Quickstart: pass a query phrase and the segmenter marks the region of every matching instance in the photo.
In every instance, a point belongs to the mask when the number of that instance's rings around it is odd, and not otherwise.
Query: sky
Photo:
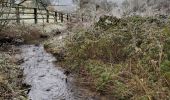
[[[72,9],[73,10],[74,9],[75,10],[76,8],[75,8],[76,7],[74,3],[72,2],[72,0],[50,0],[53,1],[53,3],[52,4],[55,4],[55,3],[59,5],[69,5],[67,7],[56,7],[56,9],[58,9],[58,10],[71,10]],[[121,4],[124,0],[107,0],[107,1],[113,1],[113,2],[116,2],[118,5]],[[56,2],[54,3],[54,2]],[[70,8],[72,8],[70,9]],[[69,7],[70,6],[70,7]]]
[[[72,0],[59,0],[60,3],[63,4],[69,5],[73,4]]]
[[[61,10],[74,10],[75,12],[76,8],[76,5],[71,1],[73,0],[51,0],[52,4],[57,5],[67,5],[67,8],[66,6],[64,7],[58,7],[60,6],[56,7],[56,9]],[[113,1],[119,4],[123,3],[121,2],[125,0],[106,0],[109,1]],[[21,0],[17,0],[15,1],[19,1]]]
[[[55,1],[59,1],[59,4],[64,5],[73,5],[73,4],[72,0],[52,0]],[[113,1],[119,3],[121,3],[125,0],[107,0],[109,1]]]
[[[59,1],[59,4],[64,5],[73,5],[73,4],[72,0],[50,0],[53,2],[57,2],[58,3]],[[22,0],[16,0],[16,3],[18,3]]]
[[[55,2],[60,5],[73,5],[73,4],[72,0],[51,0],[51,1]]]
[[[58,5],[59,2],[59,5],[70,5],[70,6],[74,5],[72,1],[73,0],[51,0],[53,3],[53,5],[55,1]],[[123,0],[107,0],[109,1],[113,1],[119,3],[119,4],[123,2],[121,1],[125,1]],[[21,0],[16,0],[18,2]]]
[[[121,3],[125,0],[107,0],[109,1],[113,1],[119,3]]]
[[[68,5],[66,6],[55,6],[55,9],[59,10],[57,11],[62,11],[69,12],[76,11],[77,6],[71,1],[73,0],[50,0],[54,3],[51,4],[60,5]]]

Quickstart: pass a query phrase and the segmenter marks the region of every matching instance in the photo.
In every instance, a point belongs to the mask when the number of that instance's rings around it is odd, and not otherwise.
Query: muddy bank
[[[64,70],[58,66],[56,66],[53,62],[57,60],[50,54],[45,51],[43,46],[41,45],[22,45],[24,46],[20,46],[21,52],[21,56],[25,62],[21,65],[24,70],[24,74],[25,78],[24,82],[29,85],[31,86],[30,90],[28,94],[28,98],[32,100],[103,100],[102,98],[95,93],[90,92],[88,89],[81,88],[75,85],[74,82],[74,76],[70,75],[68,78],[64,73]],[[67,77],[67,81],[66,83],[66,79]]]

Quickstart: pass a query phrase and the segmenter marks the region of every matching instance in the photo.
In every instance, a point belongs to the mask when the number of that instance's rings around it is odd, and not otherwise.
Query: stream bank
[[[43,45],[40,44],[40,40],[42,42],[43,40],[48,38],[50,36],[55,35],[55,37],[61,39],[64,37],[56,35],[58,34],[57,32],[65,29],[65,27],[61,25],[62,26],[57,28],[59,29],[57,30],[53,30],[51,26],[50,27],[42,28],[46,30],[45,31],[39,30],[41,28],[36,28],[34,29],[31,25],[31,28],[26,31],[23,30],[28,28],[24,27],[19,28],[17,32],[16,32],[15,31],[13,36],[9,36],[9,34],[8,34],[4,37],[9,37],[10,42],[7,42],[9,44],[14,46],[18,51],[14,56],[16,57],[12,57],[18,60],[14,62],[19,65],[21,70],[24,75],[22,75],[21,80],[19,86],[20,86],[24,89],[23,91],[25,95],[27,92],[27,95],[29,100],[109,100],[102,97],[97,93],[89,91],[89,89],[81,86],[76,83],[76,77],[72,75],[66,76],[65,74],[65,70],[63,69],[59,66],[54,63],[55,62],[59,60],[59,59],[54,58],[51,54],[46,52]],[[13,42],[18,39],[23,41],[16,44]],[[5,44],[6,42],[2,41],[2,44]],[[18,36],[17,34],[22,34]],[[27,97],[24,95],[25,96],[24,100]],[[14,99],[13,97],[10,98]],[[20,33],[18,33],[19,30]],[[57,27],[52,27],[55,28]],[[55,33],[53,34],[50,33]],[[67,83],[66,81],[67,78]]]
[[[20,57],[25,61],[21,65],[24,71],[25,80],[24,81],[25,83],[31,86],[30,91],[28,91],[28,98],[31,100],[106,100],[104,99],[95,93],[92,92],[87,89],[80,87],[76,86],[74,83],[74,76],[72,75],[71,74],[68,78],[64,73],[64,69],[63,69],[59,66],[55,65],[54,62],[58,59],[56,59],[50,54],[45,51],[43,45],[23,45],[19,47],[21,51]],[[67,81],[66,83],[66,79],[67,77]]]
[[[19,64],[20,60],[15,58],[15,54],[17,54],[19,53],[18,49],[16,49],[14,45],[12,45],[4,44],[4,46],[0,46],[0,100],[25,100],[27,99],[27,95],[26,93],[27,89],[22,82],[23,76],[23,71],[18,64]]]

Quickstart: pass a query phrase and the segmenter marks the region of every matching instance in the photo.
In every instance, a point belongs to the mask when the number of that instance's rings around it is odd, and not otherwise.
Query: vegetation
[[[16,65],[16,58],[15,60],[12,53],[2,52],[1,50],[0,55],[0,99],[3,100],[9,100],[13,99],[22,100],[26,100],[26,94],[25,90],[26,91],[25,87],[23,87],[22,82],[23,74],[22,76],[22,71],[19,67],[19,66]]]
[[[43,33],[40,29],[36,28],[34,26],[22,25],[24,24],[20,25],[17,25],[13,24],[11,25],[6,25],[2,30],[0,33],[0,45],[5,44],[6,46],[6,42],[8,44],[12,44],[16,45],[26,43],[37,41],[37,39],[42,39],[40,38],[49,37],[44,34]]]
[[[170,27],[170,20],[167,16],[149,17],[141,17],[137,16],[117,18],[110,16],[102,16],[98,22],[94,23],[91,27],[86,29],[80,26],[70,26],[76,29],[70,29],[72,34],[69,35],[61,39],[54,37],[45,43],[45,47],[57,57],[61,65],[65,66],[66,69],[78,74],[80,83],[84,85],[84,84],[89,86],[93,89],[100,92],[101,94],[105,94],[113,96],[117,100],[150,100],[154,99],[159,100],[168,100],[170,97]],[[12,52],[5,52],[1,50],[0,53],[0,99],[4,100],[7,99],[25,99],[26,94],[22,82],[22,71],[16,64],[17,62],[14,58]],[[13,44],[22,43],[26,43],[31,40],[35,40],[40,38],[40,37],[44,38],[48,37],[41,34],[41,31],[32,27],[22,26],[6,25],[9,23],[6,21],[0,21],[0,46],[4,46],[3,50],[8,43]],[[141,4],[139,0],[133,0],[129,4],[129,0],[125,0],[122,5],[124,5],[126,10],[124,16],[129,15],[132,13],[140,13],[147,12],[147,7],[152,7],[158,9],[164,8],[165,12],[163,13],[169,13],[168,1],[167,2],[163,2],[156,0],[151,1],[145,0]],[[96,1],[84,0],[80,2],[80,5],[84,10],[87,6],[87,12],[95,15],[94,12],[101,8],[108,11],[112,9],[108,2],[104,2],[97,3]],[[7,10],[2,7],[1,6],[0,13],[0,17],[4,16],[3,11]],[[50,4],[49,0],[46,2],[43,0],[38,0],[43,2],[45,7]],[[95,5],[91,9],[88,4]],[[148,5],[145,7],[146,1]],[[119,6],[115,4],[115,8]],[[154,2],[157,2],[155,6]],[[57,31],[55,34],[58,35]]]
[[[37,29],[30,26],[29,27],[24,25],[6,25],[8,24],[4,25],[0,32],[0,100],[27,100],[27,93],[28,89],[30,86],[24,83],[23,82],[23,70],[19,67],[20,61],[22,59],[16,59],[15,54],[19,52],[20,51],[16,50],[15,45],[18,45],[39,39],[43,35],[40,30]]]
[[[119,19],[114,17],[108,16],[103,16],[94,26],[89,29],[78,29],[72,34],[68,36],[65,40],[64,49],[51,49],[56,42],[52,43],[46,43],[46,47],[54,53],[55,52],[61,53],[57,50],[62,50],[62,53],[64,52],[62,63],[65,67],[73,72],[78,72],[81,79],[81,82],[100,92],[100,93],[112,95],[117,99],[120,100],[134,99],[135,100],[150,100],[154,99],[161,100],[165,100],[170,98],[170,51],[169,53],[170,45],[170,32],[169,28],[170,22],[168,18],[167,19],[161,16],[156,18],[152,17],[142,17],[136,16],[123,18]]]
[[[14,100],[12,99],[21,100],[27,100],[27,93],[29,86],[23,83],[23,70],[19,67],[20,61],[22,59],[17,59],[15,58],[15,54],[20,51],[15,49],[15,45],[18,45],[39,39],[42,34],[41,33],[38,29],[30,27],[23,26],[17,25],[18,26],[12,25],[5,25],[1,31],[0,32],[0,100]]]

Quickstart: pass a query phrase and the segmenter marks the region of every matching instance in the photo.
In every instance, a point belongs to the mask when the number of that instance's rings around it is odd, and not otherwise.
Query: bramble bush
[[[92,84],[89,86],[95,86],[95,89],[100,92],[105,94],[114,95],[115,99],[122,100],[132,99],[133,100],[150,100],[155,99],[160,100],[165,100],[170,98],[170,41],[170,27],[169,18],[165,19],[164,17],[142,17],[136,16],[121,18],[117,18],[110,16],[104,16],[89,29],[79,29],[66,37],[64,47],[64,59],[61,63],[68,67],[66,68],[79,73],[80,77],[82,77],[82,83],[87,83]]]

